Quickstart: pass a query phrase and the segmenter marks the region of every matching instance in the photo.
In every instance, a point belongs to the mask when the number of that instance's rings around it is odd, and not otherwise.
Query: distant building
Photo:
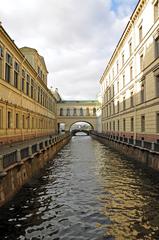
[[[57,105],[57,121],[60,129],[60,125],[63,124],[64,127],[65,125],[65,130],[68,131],[69,131],[72,125],[78,122],[85,122],[91,125],[92,127],[92,129],[97,130],[97,111],[100,106],[100,104],[98,101],[94,100],[81,100],[63,101],[61,100]]]
[[[7,142],[22,140],[35,137],[53,134],[57,131],[56,126],[57,126],[56,117],[56,104],[58,100],[58,94],[48,89],[47,84],[47,76],[48,72],[45,63],[44,58],[40,56],[36,49],[26,47],[19,49],[8,35],[2,26],[0,26],[0,143],[9,143]]]
[[[100,80],[102,92],[102,131],[108,134],[128,137],[136,139],[142,139],[146,141],[159,141],[159,0],[140,0],[134,11],[118,44]]]

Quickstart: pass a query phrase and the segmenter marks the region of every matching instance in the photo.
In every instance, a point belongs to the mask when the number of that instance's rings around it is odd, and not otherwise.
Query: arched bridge
[[[71,131],[72,136],[76,136],[76,134],[81,132],[86,134],[87,135],[91,134],[90,133],[90,131],[89,130],[75,129]]]
[[[100,105],[100,103],[99,102],[95,100],[89,101],[78,101],[74,100],[72,101],[60,101],[57,105],[57,120],[59,130],[61,124],[65,125],[64,130],[66,131],[70,131],[71,126],[75,123],[80,122],[85,122],[90,124],[92,128],[92,129],[96,130],[97,128],[97,110],[99,109]]]

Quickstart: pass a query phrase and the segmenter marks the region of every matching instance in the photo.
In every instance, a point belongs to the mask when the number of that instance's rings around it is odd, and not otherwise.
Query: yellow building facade
[[[76,123],[79,122],[85,122],[91,125],[93,130],[97,130],[97,112],[100,106],[100,104],[98,101],[92,100],[77,100],[63,101],[61,100],[57,105],[57,121],[60,128],[60,124],[64,124],[65,126],[64,130],[66,131],[70,131],[71,126]]]
[[[140,0],[133,13],[119,42],[100,80],[102,96],[102,131],[108,134],[113,135],[148,141],[159,141],[159,0]]]
[[[0,26],[0,144],[6,143],[14,141],[18,141],[40,136],[54,134],[56,131],[56,106],[57,100],[55,95],[47,86],[47,76],[48,72],[45,63],[44,58],[34,49],[25,47],[21,49],[17,47],[12,39],[8,35],[2,26]]]

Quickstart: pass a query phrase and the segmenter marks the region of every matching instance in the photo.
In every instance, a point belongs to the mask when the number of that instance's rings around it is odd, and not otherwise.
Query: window
[[[7,121],[8,119],[7,124],[8,129],[12,128],[11,127],[11,113],[12,112],[8,111],[8,116]]]
[[[119,108],[119,101],[117,101],[117,110],[118,114],[120,109]]]
[[[144,82],[141,86],[141,103],[144,103],[145,99],[145,87]]]
[[[125,62],[125,57],[123,52],[122,54],[122,66],[123,66]]]
[[[119,93],[119,79],[117,82],[117,93]]]
[[[134,99],[133,92],[131,92],[130,101],[130,107],[133,107],[134,105]]]
[[[114,97],[114,83],[112,86],[112,97]]]
[[[159,75],[157,76],[156,77],[156,97],[159,97]]]
[[[143,69],[143,54],[141,54],[140,57],[140,71],[144,70]]]
[[[145,115],[141,116],[141,132],[145,132],[145,116],[143,116]]]
[[[130,81],[134,80],[133,79],[133,66],[130,66]]]
[[[27,119],[27,128],[30,129],[30,116],[28,114]]]
[[[0,109],[0,130],[3,126],[3,122],[2,109]]]
[[[27,73],[27,77],[26,88],[26,95],[29,96],[30,92],[30,77]]]
[[[155,39],[155,58],[158,58],[159,56],[159,37]]]
[[[115,131],[115,121],[113,121],[113,131]]]
[[[3,67],[2,58],[0,58],[0,77],[2,80],[2,75]]]
[[[119,71],[119,64],[117,60],[117,75]]]
[[[111,117],[112,112],[111,111],[111,102],[109,105],[109,114]]]
[[[109,124],[109,129],[111,132],[111,121]]]
[[[25,91],[25,72],[26,71],[22,70],[22,78],[21,89],[24,93]]]
[[[32,129],[34,129],[34,118],[32,116]]]
[[[67,114],[65,115],[70,116],[70,109],[68,108],[67,110]]]
[[[63,116],[63,108],[60,108],[60,116]]]
[[[156,123],[157,133],[159,133],[159,113],[157,113],[156,119]]]
[[[127,120],[123,119],[123,131],[126,131],[126,121]]]
[[[118,128],[118,132],[120,129],[120,120],[118,120],[117,122]]]
[[[125,85],[125,75],[123,75],[123,88]]]
[[[95,117],[96,113],[96,108],[93,108],[93,114]]]
[[[83,108],[80,108],[80,116],[83,116]]]
[[[2,61],[3,63],[3,49],[1,45],[0,47],[0,78],[2,78],[3,65]]]
[[[42,71],[38,65],[38,75],[42,80],[42,74],[43,76]]]
[[[131,121],[131,132],[135,131],[134,130],[134,118],[132,116]]]
[[[156,2],[155,0],[154,9],[154,20],[156,23],[157,18],[158,20],[159,14],[159,0],[157,0]]]
[[[0,46],[0,58],[3,58],[3,48],[4,47]]]
[[[77,109],[75,107],[73,110],[73,115],[76,116],[77,114]],[[89,109],[88,110],[89,112]]]
[[[19,115],[20,114],[16,113],[16,120],[15,118],[16,122],[15,120],[16,125],[15,128],[18,129],[19,127]]]
[[[32,78],[31,81],[31,98],[35,99],[34,98],[34,92],[35,94],[34,87],[34,82]]]
[[[109,101],[111,98],[111,88],[109,88]]]
[[[126,108],[126,101],[124,96],[123,98],[123,110],[127,109]]]
[[[112,102],[113,108],[113,114],[115,114],[115,106],[114,101]]]
[[[131,57],[132,53],[132,42],[129,42],[129,54]]]
[[[18,87],[18,83],[19,69],[19,65],[16,61],[14,64],[14,85],[17,89]]]
[[[42,96],[43,98],[42,93],[43,92],[41,88],[40,90],[40,96],[39,103],[42,104]]]
[[[40,104],[40,87],[38,87],[38,101]]]
[[[22,128],[25,129],[25,117],[26,116],[22,115]]]
[[[141,24],[139,27],[139,43],[142,41],[143,37],[143,28]]]
[[[7,53],[6,52],[6,56],[5,71],[5,79],[9,84],[11,80],[11,71],[12,61],[12,57]]]

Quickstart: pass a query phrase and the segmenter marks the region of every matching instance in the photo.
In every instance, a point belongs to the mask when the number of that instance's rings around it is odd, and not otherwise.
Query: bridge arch
[[[83,122],[89,124],[91,126],[92,130],[96,130],[96,118],[89,118],[85,119],[84,117],[80,117],[78,116],[73,118],[69,117],[63,117],[59,119],[58,118],[57,124],[59,125],[63,124],[65,127],[64,126],[63,131],[70,131],[71,126],[76,123]]]
[[[81,121],[77,120],[79,121],[74,121],[70,126],[69,130],[73,136],[76,136],[78,134],[79,136],[79,133],[84,133],[85,135],[89,135],[91,130],[94,130],[94,126],[88,121],[84,120],[85,121]]]
[[[69,130],[70,132],[71,128],[74,124],[81,123],[85,123],[89,125],[90,125],[92,131],[93,129],[94,131],[94,127],[92,123],[90,122],[85,120],[83,121],[75,120],[77,121],[75,121],[70,124]]]

